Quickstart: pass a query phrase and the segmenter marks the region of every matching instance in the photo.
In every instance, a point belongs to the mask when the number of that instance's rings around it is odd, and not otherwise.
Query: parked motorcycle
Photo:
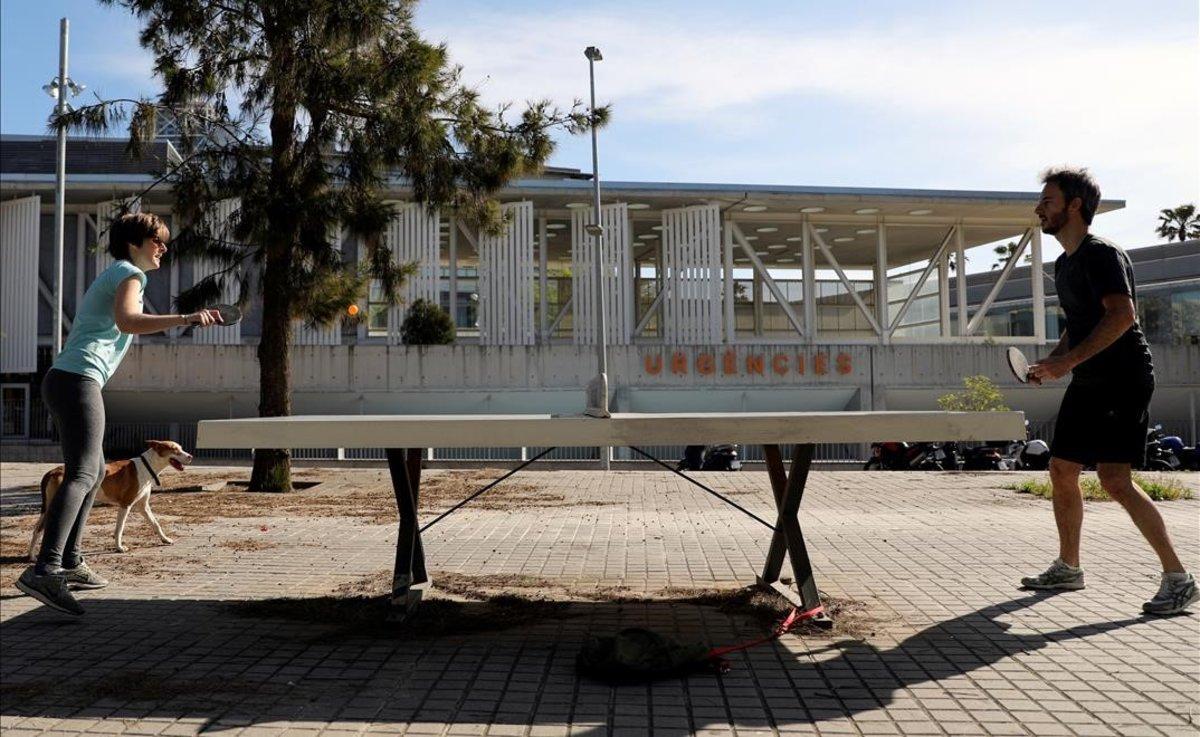
[[[1174,455],[1179,460],[1179,465],[1175,466],[1175,470],[1200,470],[1200,455],[1197,448],[1185,446],[1182,439],[1176,435],[1161,436],[1160,443],[1162,448]]]
[[[1147,433],[1146,450],[1146,458],[1143,470],[1154,471],[1170,471],[1182,469],[1182,462],[1175,450],[1176,442],[1181,447],[1182,443],[1177,436],[1170,436],[1173,441],[1169,443],[1163,442],[1167,439],[1163,434],[1161,424],[1150,427]]]
[[[999,471],[1011,469],[1011,461],[1003,456],[1000,448],[988,445],[969,447],[963,448],[963,470],[994,470]]]
[[[872,456],[864,466],[864,470],[956,470],[959,465],[957,455],[951,444],[943,443],[924,442],[911,444],[906,442],[891,441],[872,443]]]
[[[735,444],[719,444],[721,445],[703,446],[695,445],[685,447],[684,456],[677,465],[677,471],[739,471],[742,467],[739,451],[739,446]]]
[[[1019,470],[1047,470],[1050,462],[1050,450],[1048,444],[1043,440],[1036,438],[1030,439],[1029,434],[1030,423],[1025,421],[1026,435],[1025,439],[1011,441],[1006,447],[1002,454],[1008,463],[1009,468]]]

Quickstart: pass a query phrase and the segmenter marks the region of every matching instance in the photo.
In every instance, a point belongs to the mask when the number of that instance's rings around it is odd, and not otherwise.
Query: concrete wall
[[[728,356],[726,346],[669,348],[654,346],[617,346],[609,350],[609,370],[614,406],[618,411],[758,411],[777,410],[938,409],[936,397],[961,387],[963,376],[982,374],[999,383],[1012,407],[1026,411],[1033,420],[1052,419],[1065,386],[1033,387],[1016,384],[1007,370],[1002,346],[807,346],[739,345]],[[584,407],[583,388],[595,372],[595,350],[585,346],[486,347],[465,345],[420,347],[348,346],[293,347],[293,413],[575,413]],[[204,418],[255,416],[258,398],[258,366],[254,346],[202,346],[180,345],[135,345],[105,392],[111,422],[158,421],[186,422]],[[1153,410],[1157,421],[1189,422],[1190,403],[1200,403],[1200,346],[1154,346],[1159,385]]]

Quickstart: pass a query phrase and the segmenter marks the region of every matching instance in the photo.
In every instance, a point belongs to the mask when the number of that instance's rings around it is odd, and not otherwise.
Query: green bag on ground
[[[587,676],[613,684],[636,683],[681,676],[697,672],[718,672],[718,664],[709,656],[710,648],[701,644],[685,645],[646,629],[627,628],[613,636],[591,637],[579,653],[576,662],[578,671]]]

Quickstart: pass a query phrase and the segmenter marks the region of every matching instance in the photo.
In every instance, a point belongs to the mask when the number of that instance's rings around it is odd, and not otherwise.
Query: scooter
[[[740,459],[739,449],[736,444],[722,444],[709,446],[686,446],[684,456],[677,465],[677,471],[737,471],[742,469],[742,463]]]

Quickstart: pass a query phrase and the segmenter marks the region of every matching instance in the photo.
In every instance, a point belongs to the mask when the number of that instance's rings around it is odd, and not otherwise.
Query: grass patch
[[[1133,479],[1147,494],[1153,501],[1172,501],[1190,499],[1194,496],[1190,489],[1178,480],[1163,476],[1149,477],[1134,473]],[[1026,479],[1018,483],[1005,485],[1005,488],[1047,499],[1052,498],[1052,488],[1050,482],[1038,479]],[[1112,501],[1111,497],[1104,491],[1096,477],[1086,476],[1081,479],[1080,484],[1084,499],[1090,501]]]

